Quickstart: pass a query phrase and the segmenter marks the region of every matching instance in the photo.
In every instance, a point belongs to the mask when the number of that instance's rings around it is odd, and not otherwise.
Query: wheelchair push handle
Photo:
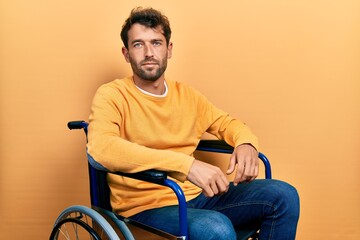
[[[86,130],[88,126],[88,123],[84,121],[80,120],[81,121],[72,121],[68,122],[68,124],[67,125],[70,130],[77,129],[82,129]]]

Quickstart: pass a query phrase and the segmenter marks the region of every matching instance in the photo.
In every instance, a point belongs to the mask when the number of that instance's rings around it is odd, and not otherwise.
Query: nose
[[[144,48],[145,52],[145,58],[150,58],[154,57],[153,48],[154,47],[150,44],[146,44],[148,45],[145,45],[145,50]]]

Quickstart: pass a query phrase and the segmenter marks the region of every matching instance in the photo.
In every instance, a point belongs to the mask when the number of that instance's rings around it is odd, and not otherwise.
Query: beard
[[[130,63],[133,71],[135,75],[136,75],[142,79],[148,81],[155,81],[161,77],[165,71],[167,67],[167,57],[166,57],[160,61],[157,61],[153,59],[146,59],[142,61],[138,64],[134,60],[130,58]],[[141,66],[147,62],[152,62],[158,64],[156,65],[151,67],[147,69]],[[155,69],[154,68],[158,66],[158,67],[159,68]]]

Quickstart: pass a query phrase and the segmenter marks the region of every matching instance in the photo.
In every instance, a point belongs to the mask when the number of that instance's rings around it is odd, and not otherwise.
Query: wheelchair
[[[173,235],[135,221],[130,218],[123,217],[114,213],[110,205],[110,192],[106,178],[108,171],[98,164],[88,154],[88,166],[90,187],[91,207],[81,206],[77,205],[68,207],[60,213],[55,222],[49,240],[55,240],[68,239],[119,240],[121,239],[132,240],[136,239],[131,229],[139,228],[156,235],[161,239],[177,239],[188,240],[187,218],[186,203],[184,194],[181,188],[173,181],[167,178],[167,173],[162,171],[154,170],[149,170],[137,173],[110,172],[113,174],[149,182],[166,186],[173,190],[178,199],[179,205],[179,232],[177,236]],[[231,154],[234,149],[224,141],[218,140],[201,140],[197,147],[197,151]],[[258,233],[258,229],[245,229],[238,232],[237,239],[245,240],[246,239],[257,239]],[[87,138],[87,131],[88,123],[84,121],[72,121],[68,123],[68,129],[83,129]],[[271,179],[271,165],[265,154],[259,153],[259,158],[263,162],[265,169],[265,179]],[[141,237],[137,239],[149,239]]]

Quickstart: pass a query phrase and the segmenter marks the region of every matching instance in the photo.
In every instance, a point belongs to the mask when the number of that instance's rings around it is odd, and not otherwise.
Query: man
[[[163,170],[181,186],[186,196],[188,207],[188,219],[189,235],[191,239],[227,239],[236,239],[236,230],[243,228],[260,228],[260,239],[294,239],[299,215],[299,200],[296,190],[291,186],[283,182],[274,180],[255,180],[258,174],[258,146],[257,139],[246,125],[230,116],[213,105],[202,95],[192,88],[184,84],[166,79],[164,74],[167,66],[167,61],[172,55],[171,31],[168,19],[158,11],[150,8],[138,8],[133,10],[123,26],[121,35],[124,45],[122,52],[126,60],[132,67],[133,77],[115,80],[100,87],[94,97],[90,119],[88,145],[88,152],[96,161],[111,171],[136,172],[151,169]],[[111,191],[111,204],[114,211],[122,215],[174,234],[178,232],[178,210],[176,197],[170,189],[162,186],[109,174],[108,181]],[[227,174],[237,171],[233,182],[229,183],[225,175],[219,168],[195,159],[193,153],[201,137],[207,131],[235,147],[230,162]]]

